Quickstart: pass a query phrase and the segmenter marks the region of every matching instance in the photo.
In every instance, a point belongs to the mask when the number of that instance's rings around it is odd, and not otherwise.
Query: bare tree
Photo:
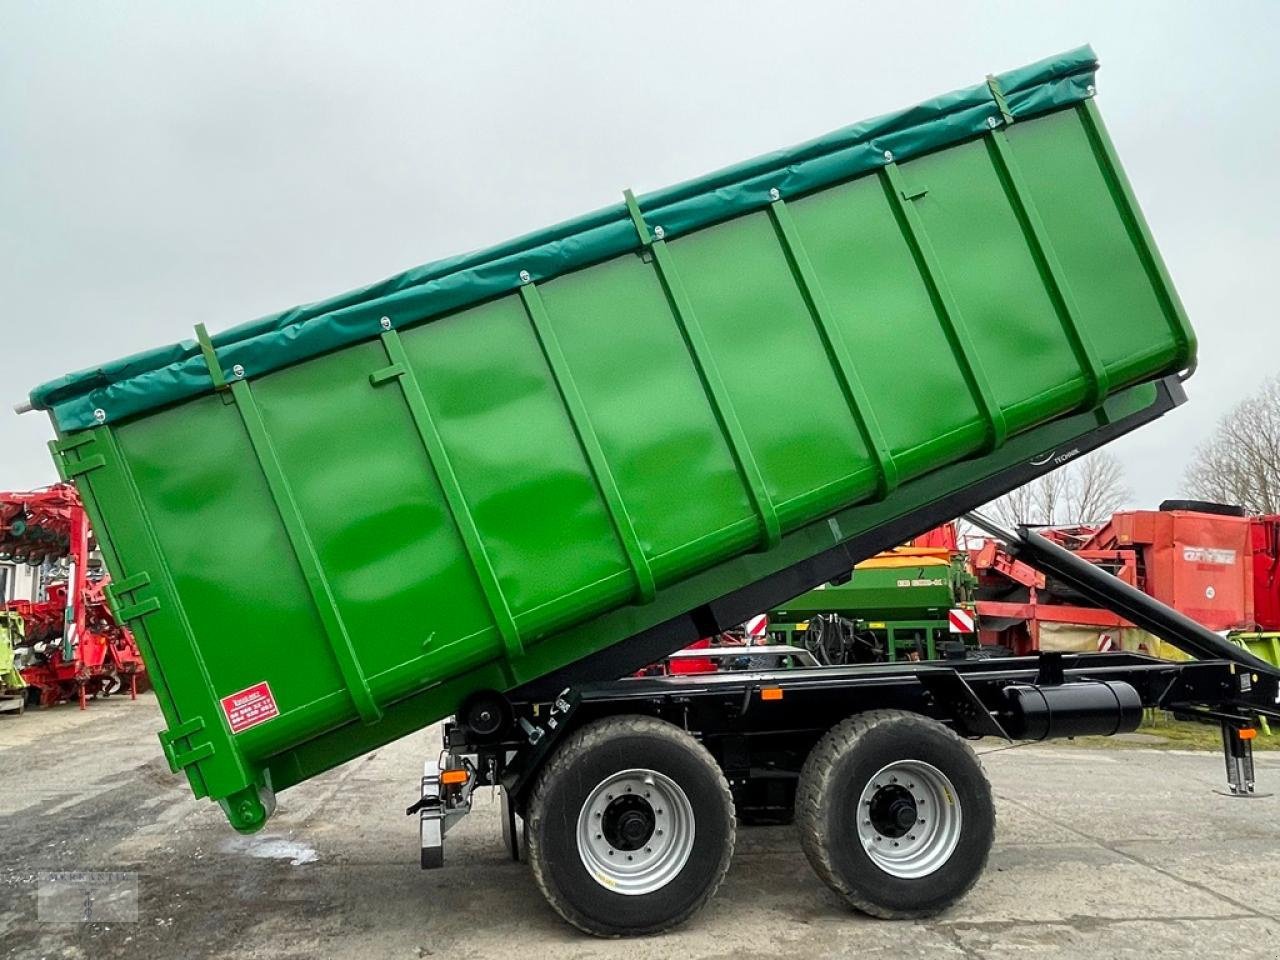
[[[1195,498],[1239,505],[1254,514],[1280,514],[1280,375],[1263,382],[1257,391],[1238,404],[1218,421],[1213,435],[1196,449],[1184,476],[1184,485],[1189,495]]]
[[[1126,505],[1132,493],[1124,483],[1123,468],[1117,459],[1109,453],[1099,452],[1081,458],[1025,484],[982,508],[1006,525],[1015,526],[1019,524],[1046,525],[1101,522]]]

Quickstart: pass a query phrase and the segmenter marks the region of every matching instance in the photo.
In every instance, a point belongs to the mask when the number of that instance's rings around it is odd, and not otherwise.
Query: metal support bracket
[[[1015,119],[1010,109],[999,81],[994,75],[988,75],[986,79],[987,85],[998,108],[1004,124],[1008,125],[1014,123]]]
[[[1252,728],[1243,728],[1235,723],[1224,720],[1221,724],[1223,750],[1227,779],[1227,790],[1217,792],[1225,796],[1240,798],[1258,798],[1271,795],[1256,792],[1252,740],[1257,731]]]
[[[954,719],[962,734],[973,737],[992,736],[1011,742],[1011,737],[956,669],[939,669],[920,672],[918,679],[936,700],[950,708],[954,714]]]
[[[172,773],[179,773],[184,768],[209,757],[214,753],[213,744],[207,741],[183,751],[179,752],[176,745],[176,741],[189,738],[205,729],[203,717],[195,717],[168,730],[162,731],[157,735]]]
[[[197,323],[194,328],[197,343],[205,360],[215,391],[221,392],[229,389],[229,384],[220,366],[215,349],[203,323]]]

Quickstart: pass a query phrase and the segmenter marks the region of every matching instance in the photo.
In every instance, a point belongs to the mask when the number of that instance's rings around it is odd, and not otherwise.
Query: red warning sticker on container
[[[236,734],[278,716],[279,711],[268,683],[265,681],[221,699],[221,705],[229,723],[232,733]]]

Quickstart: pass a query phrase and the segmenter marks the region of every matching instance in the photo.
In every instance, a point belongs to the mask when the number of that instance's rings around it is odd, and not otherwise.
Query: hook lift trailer
[[[558,912],[581,929],[601,936],[652,933],[681,923],[712,897],[732,852],[733,822],[796,822],[805,853],[819,876],[851,905],[874,916],[893,919],[932,916],[965,895],[984,869],[996,826],[992,793],[968,740],[1031,741],[1133,732],[1148,708],[1161,708],[1181,720],[1220,726],[1229,797],[1256,797],[1252,745],[1259,717],[1280,718],[1280,676],[1274,667],[1029,529],[1010,530],[973,511],[966,519],[1006,544],[1013,555],[1198,659],[1176,662],[1134,653],[1062,654],[956,661],[910,662],[649,677],[629,675],[664,647],[658,632],[606,651],[607,658],[579,664],[508,694],[474,696],[443,727],[443,750],[425,763],[420,798],[406,812],[420,818],[422,868],[442,867],[446,832],[469,812],[476,788],[500,788],[504,843],[512,860],[530,860],[540,889]],[[803,580],[809,586],[834,576],[874,545],[851,542],[713,604],[718,628],[733,624]],[[1043,457],[908,516],[877,535],[902,538],[941,522],[948,509],[981,503],[1047,469]],[[1106,443],[1117,430],[1104,428],[1076,443],[1080,451]],[[1161,385],[1166,404],[1181,402],[1181,387],[1172,377]],[[680,780],[650,768],[657,756]],[[608,669],[624,679],[592,682]]]
[[[467,811],[476,786],[501,786],[511,855],[526,852],[538,887],[568,922],[604,937],[659,932],[683,922],[712,896],[729,866],[737,818],[794,816],[805,852],[819,875],[852,905],[880,917],[925,917],[960,898],[981,872],[995,833],[992,794],[968,739],[1034,740],[1134,730],[1147,706],[1222,727],[1234,793],[1253,792],[1250,739],[1257,716],[1280,716],[1276,669],[1026,532],[1001,531],[1012,551],[1200,659],[1180,664],[1129,654],[921,662],[618,679],[848,572],[858,561],[954,518],[1174,408],[1195,362],[1196,340],[1100,117],[1093,50],[1081,48],[683,184],[637,197],[481,252],[435,262],[346,294],[87,369],[36,387],[27,406],[51,413],[54,463],[83,498],[110,572],[116,619],[136,636],[166,722],[160,744],[172,768],[245,834],[265,827],[283,790],[451,715],[417,801],[424,866],[441,864],[445,829]],[[760,380],[761,365],[782,356],[803,390]]]

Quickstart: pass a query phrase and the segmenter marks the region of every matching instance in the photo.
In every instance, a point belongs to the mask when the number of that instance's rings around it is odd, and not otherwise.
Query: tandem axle
[[[445,726],[443,751],[425,765],[421,799],[408,810],[420,816],[423,867],[442,866],[445,834],[469,810],[476,787],[501,787],[504,838],[512,859],[530,859],[544,894],[566,919],[590,933],[608,935],[653,932],[678,924],[713,893],[733,845],[734,823],[797,821],[807,855],[823,879],[856,907],[881,917],[928,916],[963,896],[981,873],[994,831],[994,812],[984,774],[967,741],[988,736],[1023,742],[1136,730],[1146,708],[1164,708],[1179,718],[1222,725],[1231,795],[1253,794],[1252,738],[1256,715],[1280,715],[1278,678],[1228,661],[1172,662],[1127,653],[1067,655],[1043,652],[1040,656],[940,663],[904,663],[632,678],[572,688],[548,703],[471,704]],[[478,734],[466,720],[496,713],[511,717],[503,731]],[[701,836],[705,842],[675,855],[662,843],[674,831]],[[683,876],[680,896],[662,893]]]

